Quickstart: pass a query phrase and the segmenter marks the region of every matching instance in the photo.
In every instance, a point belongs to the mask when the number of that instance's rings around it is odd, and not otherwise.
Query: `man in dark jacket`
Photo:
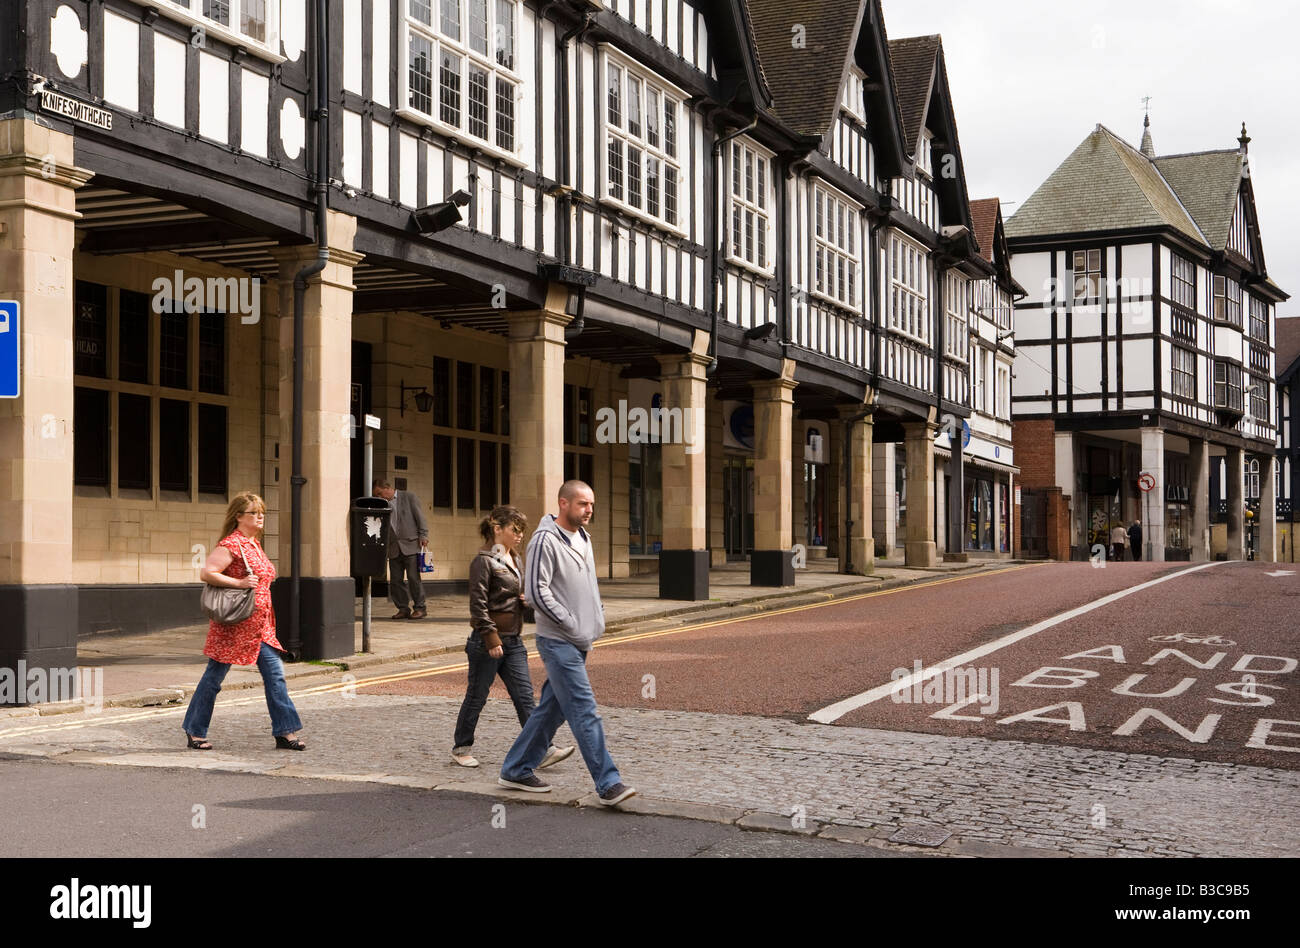
[[[425,595],[423,591],[419,560],[420,554],[428,545],[428,527],[418,499],[412,492],[395,490],[387,480],[375,480],[373,495],[387,500],[392,510],[389,523],[388,556],[390,564],[390,594],[398,610],[393,619],[421,619],[427,616]]]
[[[1143,532],[1140,520],[1135,520],[1128,530],[1129,545],[1132,551],[1133,558],[1136,562],[1142,559],[1142,554]]]

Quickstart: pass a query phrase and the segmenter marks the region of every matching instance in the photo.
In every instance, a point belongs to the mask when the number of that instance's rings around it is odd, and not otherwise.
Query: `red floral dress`
[[[211,621],[203,654],[224,664],[251,665],[257,662],[262,641],[279,651],[284,651],[276,636],[275,618],[271,600],[270,587],[276,576],[275,568],[257,541],[247,537],[237,530],[219,542],[218,546],[226,548],[232,556],[232,561],[222,574],[239,580],[248,574],[243,561],[246,557],[248,566],[259,579],[255,592],[255,608],[249,618],[235,625],[230,625]]]

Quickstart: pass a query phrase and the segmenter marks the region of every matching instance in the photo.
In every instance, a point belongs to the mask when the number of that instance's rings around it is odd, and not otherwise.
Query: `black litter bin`
[[[391,510],[388,502],[380,498],[362,497],[353,500],[350,510],[349,531],[351,576],[356,577],[370,577],[384,579],[388,565],[387,548]]]

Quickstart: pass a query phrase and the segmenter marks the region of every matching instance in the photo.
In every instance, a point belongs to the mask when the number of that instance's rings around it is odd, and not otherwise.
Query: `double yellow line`
[[[594,648],[617,646],[659,637],[680,634],[844,604],[910,591],[1022,570],[1043,564],[1025,564],[932,580],[830,600],[688,625],[613,637],[596,641]],[[183,706],[172,706],[92,719],[82,718],[74,721],[45,723],[0,731],[0,742],[20,737],[100,726],[110,726],[155,718],[184,714]],[[299,697],[357,690],[391,683],[466,671],[469,663],[463,662],[433,668],[381,675],[370,678],[336,681],[295,690],[291,694]],[[263,696],[258,694],[224,701],[223,706],[234,707],[264,702]]]

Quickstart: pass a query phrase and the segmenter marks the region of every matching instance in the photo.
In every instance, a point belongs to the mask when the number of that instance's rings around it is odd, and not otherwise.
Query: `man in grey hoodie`
[[[539,703],[506,756],[498,782],[501,786],[533,792],[547,792],[552,788],[533,773],[543,761],[561,723],[568,722],[591,775],[601,804],[615,806],[637,792],[625,786],[607,750],[603,727],[586,671],[586,659],[593,642],[604,632],[605,624],[590,536],[584,529],[594,510],[594,495],[589,485],[576,479],[563,483],[558,496],[559,514],[543,517],[527,545],[524,594],[536,614],[536,648],[548,672]]]

